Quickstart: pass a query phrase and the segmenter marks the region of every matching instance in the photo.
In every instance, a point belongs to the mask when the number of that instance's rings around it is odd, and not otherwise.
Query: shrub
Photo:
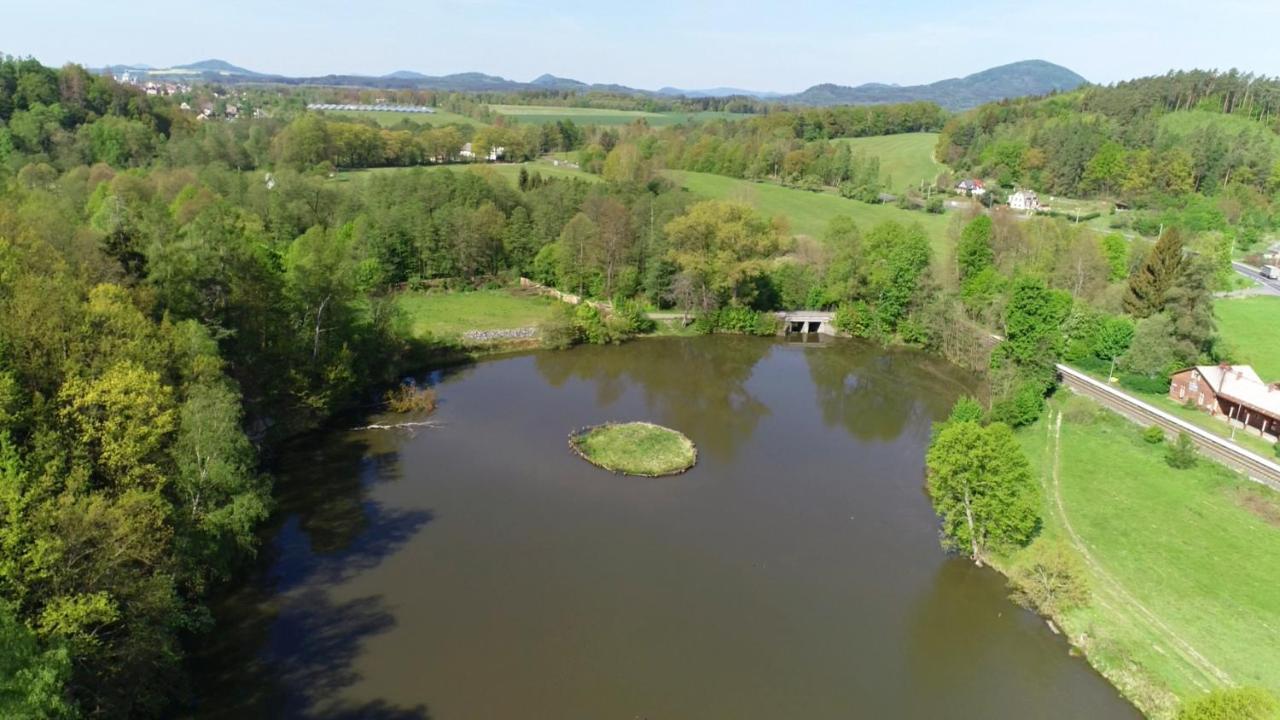
[[[592,344],[606,344],[617,341],[616,335],[604,321],[599,312],[594,306],[586,302],[582,302],[577,307],[574,314],[574,323],[577,327],[583,341]]]
[[[872,313],[866,303],[861,301],[850,303],[844,303],[837,309],[834,321],[837,329],[852,336],[866,338],[872,336],[874,325]]]
[[[926,203],[925,208],[926,212],[933,214],[942,214],[944,211],[944,202],[942,196],[932,196]]]
[[[1090,594],[1082,560],[1077,552],[1064,542],[1041,538],[1033,542],[1019,558],[1010,574],[1011,595],[1015,601],[1043,615],[1049,616],[1087,605],[1090,598]]]
[[[1280,442],[1276,442],[1273,446],[1273,451],[1276,456],[1280,459]]]
[[[574,310],[572,306],[562,304],[561,307],[539,326],[540,334],[543,346],[549,349],[566,349],[582,341],[581,332],[574,320]]]
[[[1122,387],[1138,392],[1152,394],[1167,394],[1170,383],[1169,378],[1164,376],[1149,377],[1142,375],[1125,373],[1119,375],[1119,382]]]
[[[979,401],[975,398],[971,396],[965,395],[957,399],[948,418],[948,422],[981,422],[985,412]]]
[[[614,310],[609,319],[609,325],[616,334],[622,337],[628,337],[644,333],[650,332],[655,328],[655,324],[635,301],[629,300],[618,300],[613,303]]]
[[[991,415],[992,420],[1005,423],[1015,428],[1031,424],[1037,420],[1043,411],[1045,389],[1043,383],[1033,379],[1022,381],[1012,394],[992,406]]]
[[[1178,469],[1187,469],[1195,466],[1197,459],[1197,452],[1191,438],[1184,432],[1180,432],[1176,441],[1168,446],[1165,453],[1165,460],[1172,467]]]
[[[1165,440],[1165,435],[1163,430],[1157,426],[1151,426],[1142,431],[1141,436],[1144,441],[1151,444],[1159,444]]]
[[[437,398],[433,389],[412,383],[405,383],[385,392],[384,399],[390,412],[399,413],[422,412],[429,413],[434,411],[437,405]]]
[[[1176,716],[1176,720],[1274,720],[1280,717],[1280,704],[1275,697],[1265,690],[1254,687],[1241,687],[1214,690],[1203,696],[1192,699],[1183,704]]]

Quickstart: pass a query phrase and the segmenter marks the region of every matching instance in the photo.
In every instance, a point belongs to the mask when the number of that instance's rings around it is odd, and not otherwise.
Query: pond
[[[973,376],[928,356],[845,341],[799,343],[740,337],[652,339],[495,359],[433,376],[441,403],[433,427],[416,431],[354,430],[309,438],[287,453],[280,473],[277,512],[262,553],[261,571],[216,608],[219,627],[203,645],[198,669],[199,717],[504,718],[1135,718],[1139,715],[1035,616],[1009,602],[1002,576],[943,553],[923,483],[923,458],[931,421],[944,417],[957,395],[978,390]],[[647,420],[682,431],[698,445],[699,463],[685,475],[655,479],[615,476],[578,459],[566,445],[572,429],[613,420]]]

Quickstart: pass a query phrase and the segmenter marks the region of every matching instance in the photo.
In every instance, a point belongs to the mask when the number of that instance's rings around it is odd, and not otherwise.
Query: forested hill
[[[960,78],[952,78],[924,85],[902,86],[871,83],[853,87],[828,84],[817,85],[797,94],[778,98],[783,102],[806,105],[876,104],[921,101],[933,102],[951,110],[968,109],[985,103],[1016,97],[1045,95],[1056,91],[1073,90],[1087,83],[1086,79],[1067,68],[1041,60],[1028,60],[989,69]]]
[[[1028,187],[1054,196],[1109,198],[1137,208],[1178,209],[1191,230],[1214,230],[1229,224],[1256,229],[1274,225],[1280,181],[1280,80],[1236,72],[1187,71],[1129,81],[1108,87],[1093,86],[1054,97],[989,104],[950,119],[939,138],[938,157],[958,171],[998,181],[1001,185]]]

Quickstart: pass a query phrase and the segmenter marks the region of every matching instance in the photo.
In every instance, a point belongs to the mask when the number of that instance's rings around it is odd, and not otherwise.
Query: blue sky
[[[873,81],[913,84],[962,75],[1020,59],[1039,58],[1062,64],[1099,83],[1182,68],[1237,68],[1280,76],[1280,53],[1275,50],[1274,30],[1280,26],[1280,0],[1082,0],[1048,3],[1032,1],[838,0],[668,2],[461,0],[303,0],[189,2],[73,0],[11,0],[0,25],[0,53],[34,56],[47,64],[147,63],[162,66],[216,57],[256,70],[292,75],[339,73],[380,74],[402,69],[434,74],[480,71],[525,81],[545,72],[592,82],[615,82],[643,88],[734,86],[758,90],[795,91],[819,82],[850,84]]]

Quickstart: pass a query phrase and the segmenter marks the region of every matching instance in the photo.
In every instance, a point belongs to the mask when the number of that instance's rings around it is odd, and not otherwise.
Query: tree
[[[1126,310],[1136,318],[1146,318],[1164,309],[1167,292],[1182,272],[1184,263],[1183,250],[1184,243],[1181,233],[1173,228],[1168,228],[1160,237],[1146,257],[1141,267],[1131,276],[1123,302]]]
[[[1006,339],[1002,347],[1003,352],[1017,364],[1027,366],[1050,366],[1060,357],[1063,347],[1062,327],[1070,312],[1072,304],[1071,296],[1062,291],[1048,289],[1040,279],[1024,276],[1015,280],[1007,303],[1004,322]]]
[[[1188,700],[1180,707],[1175,720],[1275,720],[1280,717],[1280,702],[1268,691],[1255,687],[1239,687],[1214,690],[1202,696]]]
[[[782,252],[783,242],[778,229],[745,204],[716,201],[705,201],[691,206],[685,214],[670,221],[664,229],[671,247],[670,258],[684,271],[689,273],[706,292],[725,298],[733,305],[749,304],[754,292],[751,281],[764,272],[767,262]]]
[[[966,550],[972,559],[981,563],[990,549],[1020,546],[1029,541],[1039,525],[1039,486],[1032,474],[1030,465],[1008,426],[998,422],[984,427],[973,421],[961,421],[947,424],[933,439],[926,457],[928,472],[927,487],[935,510],[941,518],[943,542],[948,548]]]
[[[1106,259],[1109,272],[1107,280],[1114,281],[1125,278],[1128,274],[1128,245],[1123,235],[1116,233],[1110,233],[1101,238],[1102,252]]]
[[[1120,359],[1119,364],[1124,368],[1132,372],[1149,377],[1155,377],[1168,372],[1178,361],[1173,335],[1174,331],[1173,321],[1165,314],[1161,313],[1141,320],[1137,323],[1132,341],[1129,348]]]
[[[866,235],[863,255],[867,265],[865,299],[875,307],[877,319],[884,331],[893,332],[897,327],[899,321],[918,298],[930,260],[930,245],[922,227],[918,223],[906,226],[891,221],[877,225]]]
[[[960,279],[963,281],[977,274],[994,263],[994,252],[991,244],[994,231],[994,224],[988,215],[983,214],[970,221],[962,230],[960,239],[956,247],[957,267]]]
[[[1135,333],[1135,326],[1128,318],[1121,316],[1113,316],[1105,319],[1099,327],[1093,347],[1093,351],[1096,356],[1104,360],[1115,360],[1126,352],[1133,341]]]
[[[0,717],[13,718],[67,718],[76,716],[64,695],[64,686],[70,675],[70,658],[64,646],[42,647],[35,634],[16,617],[7,603],[0,600]]]
[[[1015,600],[1045,616],[1052,616],[1087,604],[1090,596],[1089,587],[1085,576],[1084,565],[1078,553],[1063,541],[1053,541],[1041,538],[1033,542],[1019,558],[1010,574],[1010,582]]]

